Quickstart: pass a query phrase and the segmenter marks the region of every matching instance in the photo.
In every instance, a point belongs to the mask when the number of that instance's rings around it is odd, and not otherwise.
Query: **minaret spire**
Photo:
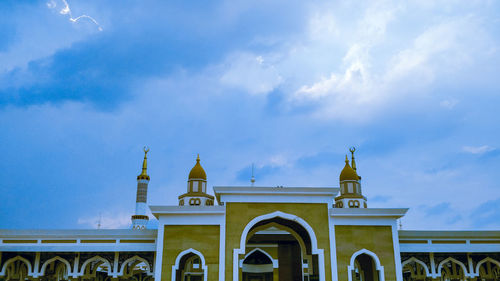
[[[355,172],[356,170],[356,165],[354,155],[354,151],[355,153],[356,149],[355,147],[351,147],[349,150],[351,153],[352,158],[350,159],[352,159],[351,162],[351,166],[354,170]]]
[[[148,153],[150,149],[146,146],[144,146],[143,150],[145,154],[144,157],[142,168],[142,170],[141,174],[136,178],[141,179],[148,179],[149,181],[149,177],[147,173],[147,153]]]
[[[140,175],[137,176],[137,185],[136,208],[135,215],[132,216],[132,229],[145,229],[149,218],[146,214],[147,204],[147,190],[150,179],[149,175],[147,173],[147,154],[149,151],[149,149],[146,145],[143,149],[145,154]]]
[[[254,186],[255,181],[254,172],[254,165],[252,162],[252,173],[251,182],[251,186]]]

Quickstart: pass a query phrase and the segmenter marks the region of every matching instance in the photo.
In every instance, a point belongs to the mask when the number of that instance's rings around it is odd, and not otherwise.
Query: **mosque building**
[[[368,200],[364,195],[354,156],[355,149],[351,149],[350,159],[346,156],[345,165],[339,175],[339,187],[255,187],[253,177],[251,186],[214,186],[212,196],[208,187],[207,177],[199,156],[187,179],[186,192],[178,196],[178,206],[147,205],[147,193],[150,177],[147,172],[147,154],[149,150],[145,149],[142,171],[137,177],[136,207],[131,229],[45,230],[0,230],[0,280],[60,281],[64,280],[83,281],[87,280],[110,281],[130,280],[139,281],[316,281],[411,281],[500,280],[500,231],[414,231],[398,230],[398,220],[409,210],[398,208],[370,208]],[[148,229],[148,207],[158,222],[158,229]]]

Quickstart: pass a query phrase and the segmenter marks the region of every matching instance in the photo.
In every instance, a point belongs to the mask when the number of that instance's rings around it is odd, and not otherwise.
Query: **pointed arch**
[[[245,248],[246,238],[248,234],[254,225],[261,221],[275,218],[277,217],[297,222],[299,224],[306,230],[310,237],[313,251],[318,251],[317,244],[317,239],[313,229],[306,221],[301,218],[297,216],[292,214],[288,214],[280,211],[275,211],[275,212],[259,216],[251,220],[245,227],[241,236],[240,241],[240,249]]]
[[[274,212],[258,216],[251,220],[245,227],[241,235],[240,240],[240,248],[233,249],[233,281],[239,281],[238,265],[239,255],[245,254],[246,239],[249,233],[254,226],[261,221],[276,218],[280,218],[292,221],[298,224],[304,228],[310,237],[312,254],[318,255],[319,279],[321,281],[325,281],[324,249],[318,249],[317,238],[313,229],[305,220],[295,215],[286,213],[279,211]]]
[[[61,262],[66,265],[67,274],[70,275],[72,274],[71,270],[71,266],[69,262],[65,259],[59,256],[56,256],[52,258],[44,262],[44,263],[41,268],[40,273],[39,275],[42,276],[45,274],[46,267],[51,263],[57,260]]]
[[[406,260],[402,263],[402,267],[403,269],[405,265],[411,262],[414,262],[419,264],[423,266],[424,269],[427,277],[432,277],[429,270],[428,266],[422,261],[414,257],[409,258],[411,259]]]
[[[108,266],[108,270],[107,272],[108,276],[111,276],[112,274],[112,267],[109,261],[106,259],[100,256],[95,256],[93,257],[88,259],[81,265],[79,276],[83,276],[85,273],[85,269],[89,263],[90,263],[93,261],[100,261]]]
[[[478,276],[479,276],[479,273],[480,267],[483,263],[490,262],[496,264],[500,269],[500,262],[490,257],[487,257],[477,263],[476,268],[475,275]]]
[[[384,266],[382,266],[378,257],[376,254],[366,249],[361,249],[356,252],[351,256],[350,263],[348,266],[348,281],[352,281],[352,271],[355,269],[355,265],[356,259],[359,255],[364,254],[365,254],[371,257],[375,262],[376,269],[379,273],[379,281],[385,281]]]
[[[438,276],[441,276],[442,272],[441,273],[444,264],[450,261],[454,263],[455,263],[461,267],[464,273],[464,276],[470,276],[465,265],[461,262],[451,257],[449,257],[439,263],[437,270],[438,270],[437,273]]]
[[[259,248],[255,248],[244,256],[244,258],[240,260],[240,262],[239,266],[242,267],[243,265],[244,260],[249,256],[255,252],[260,252],[267,256],[271,261],[274,269],[279,267],[279,263],[278,260],[273,258],[270,254],[263,250]]]
[[[306,245],[302,237],[295,232],[295,231],[288,227],[283,225],[281,225],[275,222],[271,222],[254,228],[249,232],[247,237],[247,241],[257,232],[270,227],[273,227],[286,231],[292,235],[298,242],[301,248],[302,254],[307,256],[307,252]]]
[[[6,273],[6,272],[8,265],[18,260],[23,262],[26,264],[28,271],[29,272],[27,272],[29,276],[33,276],[33,271],[31,265],[31,263],[26,258],[22,258],[24,257],[18,255],[18,256],[12,258],[6,261],[3,266],[1,271],[0,272],[0,276],[4,276]]]
[[[201,264],[204,274],[203,273],[204,279],[204,281],[207,281],[208,275],[208,269],[206,264],[205,259],[202,253],[192,248],[185,250],[178,254],[176,258],[175,263],[172,267],[172,281],[176,280],[176,271],[179,269],[181,258],[187,254],[191,253],[198,256],[200,259],[202,264]]]
[[[146,273],[147,275],[152,276],[154,274],[151,269],[151,266],[148,261],[143,258],[140,257],[136,255],[128,259],[123,262],[121,268],[119,272],[119,276],[123,276],[124,274],[125,268],[129,262],[136,260],[137,261],[144,262],[146,265],[147,270]]]

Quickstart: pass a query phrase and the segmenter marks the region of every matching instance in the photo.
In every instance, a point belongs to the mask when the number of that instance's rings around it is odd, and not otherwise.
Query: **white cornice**
[[[500,231],[415,231],[404,231],[400,230],[399,233],[400,251],[403,252],[459,252],[467,253],[476,252],[500,252]]]
[[[457,238],[467,239],[471,238],[472,239],[500,239],[500,231],[491,231],[481,230],[473,231],[475,230],[465,231],[430,231],[404,230],[399,230],[399,239],[439,239],[448,238],[459,239]]]
[[[108,230],[92,229],[90,230],[0,230],[0,251],[28,251],[51,252],[93,252],[97,251],[102,252],[139,251],[155,251],[156,247],[157,229],[145,230],[119,229]]]
[[[339,193],[339,188],[311,187],[273,187],[231,186],[216,186],[212,188],[220,205],[229,202],[242,202],[265,203],[325,203],[329,204],[333,203],[335,196]]]
[[[65,239],[87,238],[106,239],[124,239],[137,238],[141,239],[148,238],[156,238],[157,233],[157,229],[136,230],[130,229],[75,229],[71,230],[65,229],[35,230],[26,229],[24,230],[20,230],[0,229],[0,238],[7,239],[5,238],[13,239],[24,238],[22,239],[37,238],[47,238],[54,239],[58,238]]]
[[[335,218],[357,218],[355,217],[364,218],[370,217],[385,218],[391,218],[396,219],[401,217],[405,215],[409,208],[330,208],[330,216],[333,216]]]
[[[193,215],[197,215],[201,216],[206,215],[225,215],[225,206],[149,206],[154,216],[159,219],[160,216]]]

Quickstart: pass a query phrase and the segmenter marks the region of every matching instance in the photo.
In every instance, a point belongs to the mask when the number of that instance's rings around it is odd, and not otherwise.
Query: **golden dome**
[[[356,172],[349,164],[349,162],[346,155],[345,166],[341,172],[340,174],[339,181],[342,181],[340,182],[347,180],[354,181],[358,181],[359,179],[359,177]]]
[[[201,179],[206,180],[206,174],[204,170],[200,164],[200,161],[199,154],[196,160],[197,161],[195,165],[191,170],[189,174],[189,178],[187,179]]]

